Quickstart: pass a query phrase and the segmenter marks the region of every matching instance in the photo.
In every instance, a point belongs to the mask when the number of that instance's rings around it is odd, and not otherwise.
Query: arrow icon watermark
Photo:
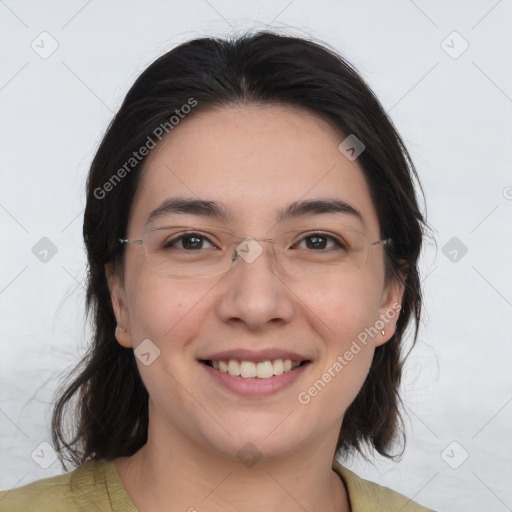
[[[48,237],[42,237],[32,248],[32,252],[41,262],[46,263],[52,259],[58,251],[57,247]]]
[[[350,161],[354,161],[362,154],[365,149],[365,146],[361,140],[354,134],[351,134],[343,140],[338,147],[339,151]]]
[[[152,364],[160,355],[160,349],[149,339],[144,339],[134,350],[135,355],[143,365],[148,366]]]

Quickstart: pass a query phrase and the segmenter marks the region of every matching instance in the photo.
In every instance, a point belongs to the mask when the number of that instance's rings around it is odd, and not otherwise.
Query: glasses
[[[391,244],[391,239],[370,242],[366,234],[351,227],[342,225],[336,227],[335,232],[300,228],[280,233],[272,238],[241,237],[230,231],[216,227],[167,226],[150,229],[138,240],[117,239],[122,245],[142,245],[147,264],[155,273],[174,278],[198,278],[214,276],[228,272],[240,259],[249,265],[258,259],[264,251],[262,243],[268,243],[272,249],[272,254],[279,267],[284,273],[297,276],[341,274],[353,272],[365,264],[370,248]]]

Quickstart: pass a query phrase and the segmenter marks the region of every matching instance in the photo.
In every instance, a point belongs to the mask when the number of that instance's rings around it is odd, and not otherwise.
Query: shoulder
[[[113,465],[106,461],[90,461],[70,472],[65,474],[36,481],[21,487],[7,491],[0,492],[0,512],[83,512],[98,509],[106,512],[113,510],[114,501],[125,506],[120,510],[137,510],[130,507],[129,499],[123,488]]]
[[[363,479],[334,460],[333,468],[341,477],[347,488],[352,509],[353,512],[368,512],[378,510],[381,512],[394,512],[397,510],[403,510],[403,512],[433,512],[432,510],[421,506],[410,499],[386,487],[381,486],[373,482]]]

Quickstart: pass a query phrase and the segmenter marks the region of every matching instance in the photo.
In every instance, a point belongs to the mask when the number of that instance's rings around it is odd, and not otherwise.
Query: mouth
[[[228,374],[234,377],[239,377],[243,379],[267,379],[287,373],[296,371],[297,369],[310,363],[312,361],[306,360],[278,359],[269,359],[257,362],[245,360],[230,359],[228,360],[206,360],[199,360],[203,364],[221,373]]]

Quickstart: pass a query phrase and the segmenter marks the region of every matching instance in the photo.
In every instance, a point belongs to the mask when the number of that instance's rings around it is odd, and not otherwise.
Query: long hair
[[[376,348],[369,373],[359,393],[346,412],[337,445],[337,453],[363,452],[365,445],[375,448],[382,455],[388,456],[395,440],[403,434],[400,412],[399,386],[404,358],[403,337],[410,323],[413,327],[413,344],[417,339],[422,300],[417,264],[426,223],[418,206],[415,186],[420,185],[414,166],[400,137],[373,93],[354,69],[337,53],[316,42],[267,32],[259,32],[230,39],[200,38],[181,44],[156,60],[137,78],[108,128],[93,159],[88,178],[83,234],[88,260],[86,310],[93,327],[93,338],[86,356],[74,370],[56,402],[52,420],[52,439],[64,466],[69,462],[76,466],[95,459],[112,459],[133,454],[148,441],[148,394],[139,375],[132,349],[121,347],[114,335],[116,324],[104,267],[110,263],[116,272],[122,272],[123,248],[115,242],[126,230],[130,210],[145,161],[140,148],[157,143],[174,130],[184,112],[189,116],[208,108],[233,105],[275,104],[299,107],[322,117],[346,135],[355,134],[366,146],[358,161],[367,181],[378,216],[383,239],[391,238],[394,243],[384,248],[386,283],[395,278],[406,285],[395,334],[388,342]]]

